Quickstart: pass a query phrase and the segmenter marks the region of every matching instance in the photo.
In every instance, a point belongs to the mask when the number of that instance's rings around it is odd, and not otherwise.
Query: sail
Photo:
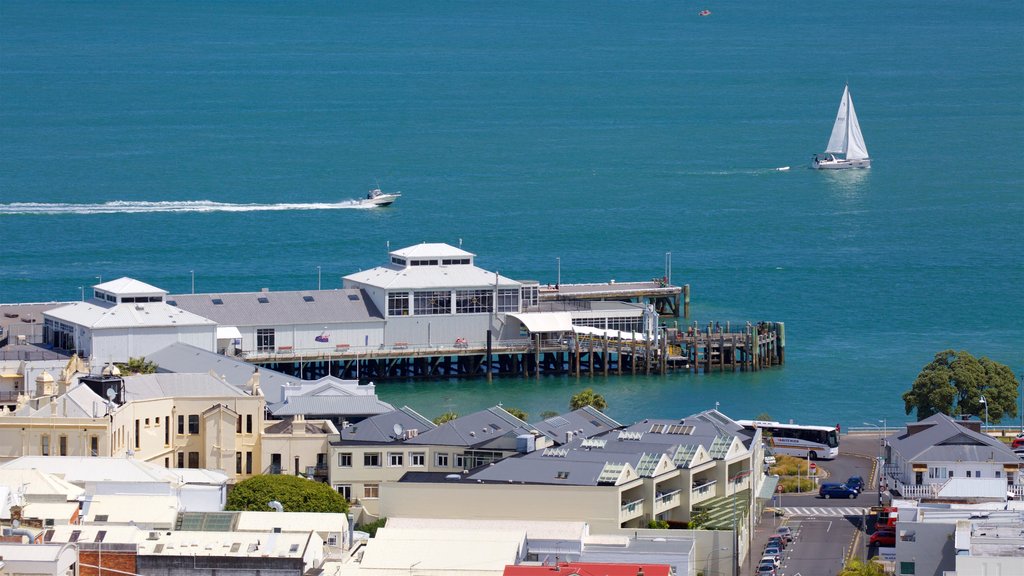
[[[843,155],[847,160],[861,160],[869,158],[868,152],[861,131],[849,90],[846,85],[837,114],[834,126],[826,149],[827,153]]]
[[[848,111],[852,109],[848,86],[844,89],[844,93],[837,114],[834,126],[827,146],[825,152],[833,154],[844,154],[847,152],[848,132]]]
[[[847,123],[848,127],[846,158],[850,160],[860,160],[869,158],[868,152],[864,141],[851,97],[849,96],[848,87],[845,95],[848,103]]]

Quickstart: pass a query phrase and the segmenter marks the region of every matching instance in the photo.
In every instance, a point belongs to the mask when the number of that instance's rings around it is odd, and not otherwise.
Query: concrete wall
[[[515,485],[515,490],[509,490],[510,486],[501,484],[441,483],[386,483],[381,485],[381,515],[418,518],[490,519],[568,521],[588,521],[592,533],[607,533],[619,530],[620,487],[586,487],[531,485]]]
[[[896,531],[897,538],[896,547],[896,573],[900,574],[901,562],[914,562],[914,576],[942,576],[943,572],[953,570],[956,566],[954,535],[956,525],[952,523],[899,522]]]
[[[142,327],[91,330],[91,339],[88,334],[81,345],[94,364],[108,362],[126,362],[132,357],[144,357],[173,343],[182,342],[210,351],[216,351],[216,325],[204,325],[198,326]]]

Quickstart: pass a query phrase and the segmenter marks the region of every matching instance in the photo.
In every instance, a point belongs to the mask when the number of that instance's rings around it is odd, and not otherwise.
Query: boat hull
[[[400,197],[400,193],[383,193],[374,196],[371,198],[366,198],[359,200],[359,204],[363,206],[382,207],[386,207],[391,205]]]
[[[812,168],[820,170],[838,170],[847,169],[870,168],[871,163],[870,159],[849,160],[843,159],[836,159],[832,160],[815,160],[812,164]]]

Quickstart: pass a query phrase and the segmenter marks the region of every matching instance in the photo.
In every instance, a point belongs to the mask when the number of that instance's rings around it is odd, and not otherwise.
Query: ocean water
[[[693,321],[786,321],[787,365],[762,372],[632,378],[548,378],[381,384],[380,397],[432,417],[448,409],[465,413],[502,402],[531,414],[565,409],[571,394],[589,385],[605,396],[614,418],[678,417],[717,405],[735,418],[767,413],[777,419],[851,426],[908,420],[900,396],[936,352],[952,347],[987,356],[1024,373],[1024,98],[1024,3],[1002,0],[968,6],[949,0],[783,6],[773,2],[308,2],[2,2],[0,6],[0,302],[75,300],[81,287],[127,274],[174,292],[189,292],[193,270],[197,292],[315,288],[320,266],[324,288],[340,287],[342,275],[384,263],[387,250],[421,242],[463,243],[484,267],[512,277],[554,283],[559,258],[563,283],[661,277],[667,252],[672,252],[672,280],[693,286]],[[875,164],[869,171],[822,173],[806,169],[811,154],[822,151],[847,81]],[[347,203],[376,185],[404,195],[391,209],[357,210]]]

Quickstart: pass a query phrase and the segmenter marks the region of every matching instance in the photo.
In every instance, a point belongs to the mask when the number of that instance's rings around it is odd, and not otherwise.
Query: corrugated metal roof
[[[319,417],[324,416],[363,416],[387,413],[393,410],[393,406],[380,400],[375,396],[337,395],[325,396],[289,396],[287,402],[268,405],[269,410],[275,417],[291,416],[300,414]]]
[[[162,294],[168,293],[162,289],[129,277],[122,277],[120,278],[96,285],[92,288],[119,295]]]
[[[137,375],[124,377],[126,400],[142,400],[154,398],[175,397],[248,396],[241,389],[217,378],[208,373],[157,373],[153,374]]]
[[[44,316],[70,323],[95,329],[112,328],[187,326],[211,326],[217,324],[213,320],[167,304],[163,302],[155,302],[135,304],[120,304],[106,308],[90,302],[76,302],[71,304],[46,311]]]
[[[343,277],[346,286],[356,283],[390,290],[445,289],[485,289],[495,287],[496,274],[471,265],[454,265],[452,266],[416,266],[407,268],[389,267],[378,267],[348,275]],[[521,285],[518,281],[497,275],[498,288],[515,288]]]
[[[929,461],[933,462],[954,461],[987,461],[1016,463],[1020,461],[1008,446],[986,434],[979,433],[957,424],[955,420],[944,414],[935,414],[917,423],[928,424],[928,427],[913,434],[887,437],[887,443],[906,461]]]
[[[466,251],[444,243],[423,243],[392,251],[390,254],[404,258],[447,257],[473,257],[476,255]]]
[[[403,431],[416,430],[416,434],[422,433],[437,427],[432,422],[407,406],[401,407],[403,408],[374,416],[341,430],[341,442],[368,442],[391,443],[400,439],[395,432],[395,424],[399,425]]]
[[[430,431],[422,432],[416,437],[406,441],[410,444],[446,445],[451,446],[480,447],[494,439],[510,434],[514,435],[530,433],[529,425],[498,406],[456,418]],[[514,436],[512,439],[514,448]]]
[[[223,326],[288,325],[347,323],[360,322],[384,322],[383,315],[361,289],[338,289],[336,290],[193,294],[167,296],[167,300],[184,310],[212,319]]]

